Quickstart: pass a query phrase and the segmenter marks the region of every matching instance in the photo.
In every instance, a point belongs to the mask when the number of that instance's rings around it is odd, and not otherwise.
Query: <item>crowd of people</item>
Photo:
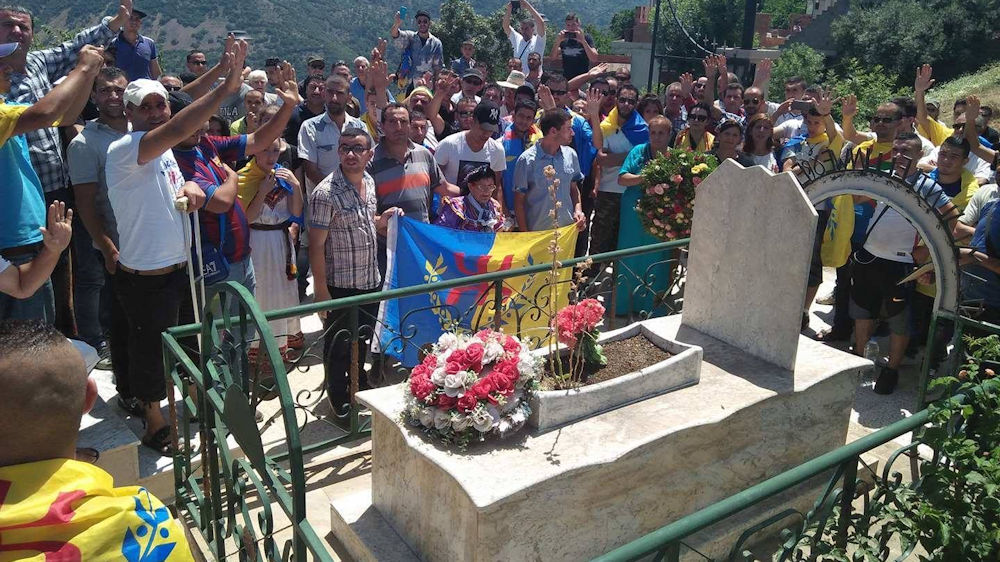
[[[209,285],[233,280],[247,288],[266,310],[292,306],[305,299],[310,280],[316,301],[379,291],[386,267],[386,228],[394,214],[457,229],[480,231],[535,231],[576,224],[579,256],[655,242],[638,225],[635,209],[647,161],[671,148],[702,152],[750,166],[802,174],[805,167],[833,160],[882,168],[910,181],[946,215],[978,272],[972,293],[985,302],[985,317],[999,319],[1000,299],[988,232],[997,190],[995,180],[997,131],[988,125],[992,111],[973,97],[957,102],[947,125],[939,103],[924,96],[933,82],[929,66],[917,70],[914,96],[883,100],[867,132],[856,128],[857,100],[849,96],[836,100],[824,88],[793,77],[785,82],[781,103],[768,102],[771,61],[759,62],[751,85],[742,84],[719,55],[704,59],[702,77],[684,73],[661,94],[640,92],[626,68],[608,69],[572,12],[546,53],[545,22],[528,0],[513,15],[509,3],[502,24],[511,48],[505,79],[491,82],[491,70],[475,59],[475,38],[462,41],[461,56],[448,63],[428,12],[417,11],[410,31],[401,13],[387,26],[389,38],[349,63],[310,56],[301,82],[289,62],[255,53],[263,68],[251,69],[248,43],[229,36],[220,54],[192,49],[180,74],[160,67],[155,41],[140,34],[144,13],[122,0],[118,13],[52,49],[29,51],[36,23],[24,7],[0,7],[0,94],[4,206],[0,207],[0,319],[40,319],[94,346],[114,373],[121,409],[146,421],[143,444],[168,455],[170,430],[158,407],[166,392],[159,333],[193,317],[188,260]],[[875,392],[892,393],[910,341],[926,332],[933,285],[895,284],[928,254],[907,219],[882,202],[856,199],[852,257],[837,270],[833,328],[815,335],[824,342],[854,338],[854,350],[861,354],[881,321],[889,328],[891,346]],[[347,326],[345,317],[328,314],[325,365],[331,403],[339,414],[348,406],[349,345],[331,336]],[[305,344],[297,318],[270,323],[282,352],[294,356]],[[832,209],[823,203],[802,328],[823,277],[819,242]],[[403,56],[394,73],[386,60],[390,39]],[[192,240],[198,236],[202,250],[192,257]],[[542,68],[545,55],[560,70]],[[370,324],[376,314],[368,310],[360,319]],[[837,103],[843,118],[838,124],[832,114]]]

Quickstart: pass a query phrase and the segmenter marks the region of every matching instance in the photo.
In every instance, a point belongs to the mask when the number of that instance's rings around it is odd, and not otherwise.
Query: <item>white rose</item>
[[[494,418],[483,408],[478,408],[469,414],[470,416],[473,427],[478,431],[482,433],[488,432],[494,426]]]
[[[446,374],[446,369],[442,366],[440,366],[431,372],[430,378],[431,382],[438,386],[443,386]]]
[[[492,340],[484,345],[483,364],[486,365],[494,362],[501,358],[505,353],[503,346],[495,340]]]
[[[442,351],[455,349],[458,344],[458,338],[454,332],[444,332],[439,338],[437,342],[438,348]]]
[[[434,427],[434,420],[435,408],[430,407],[426,407],[421,410],[419,414],[419,420],[421,424],[425,427]]]
[[[458,415],[452,419],[452,427],[454,431],[459,432],[464,430],[471,426],[472,422],[471,418],[467,415]]]
[[[470,374],[466,371],[461,371],[454,374],[445,375],[443,383],[445,390],[445,394],[451,397],[459,397],[463,396],[466,390],[466,381]]]
[[[444,409],[439,408],[435,410],[433,417],[433,425],[437,430],[442,431],[448,428],[451,424],[451,415],[449,411]]]

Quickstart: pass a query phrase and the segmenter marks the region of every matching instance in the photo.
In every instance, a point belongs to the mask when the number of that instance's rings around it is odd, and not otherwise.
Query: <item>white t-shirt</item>
[[[911,253],[917,241],[918,233],[916,229],[910,222],[894,209],[879,200],[869,223],[867,239],[863,248],[876,257],[892,261],[910,264],[914,263]],[[944,194],[939,184],[926,178],[918,178],[912,188],[926,200],[937,203],[939,208],[950,203],[950,199]]]
[[[453,94],[450,99],[453,104],[457,104],[463,97],[463,92],[458,92]],[[481,102],[481,96],[473,96],[477,104]]]
[[[601,175],[597,191],[611,193],[623,193],[626,188],[618,183],[619,172],[620,166],[603,166]],[[614,133],[604,137],[603,149],[609,154],[626,154],[634,147],[620,128]]]
[[[137,164],[140,141],[146,132],[132,132],[113,142],[108,149],[106,169],[108,196],[118,224],[120,263],[129,268],[142,271],[157,269],[187,261],[184,228],[190,228],[187,216],[174,208],[175,197],[185,183],[180,169],[170,149],[144,165]]]
[[[511,28],[511,32],[508,38],[513,48],[513,56],[518,57],[522,63],[522,72],[527,75],[529,72],[528,59],[530,54],[534,52],[540,54],[544,59],[545,53],[545,44],[546,40],[544,36],[534,35],[526,42],[522,35],[517,31]]]
[[[503,172],[506,168],[506,160],[503,147],[499,140],[490,138],[479,152],[473,152],[466,140],[467,132],[463,131],[449,136],[440,141],[434,153],[435,159],[449,182],[457,185],[465,192],[467,188],[465,177],[472,169],[484,163],[488,163],[494,172]]]

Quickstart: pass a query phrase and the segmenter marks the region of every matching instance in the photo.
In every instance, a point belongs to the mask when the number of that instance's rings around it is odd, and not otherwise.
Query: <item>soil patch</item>
[[[607,359],[607,365],[603,366],[591,365],[585,365],[583,369],[583,386],[595,384],[620,377],[634,372],[669,358],[672,354],[662,349],[641,334],[632,337],[602,344],[604,354]],[[553,390],[550,368],[546,362],[545,375],[542,384],[543,390]],[[569,357],[563,357],[563,364],[564,373],[569,370]]]

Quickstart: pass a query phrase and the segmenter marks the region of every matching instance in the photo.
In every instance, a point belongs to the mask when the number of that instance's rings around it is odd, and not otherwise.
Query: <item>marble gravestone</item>
[[[774,174],[760,166],[745,168],[732,160],[727,160],[697,188],[685,289],[683,324],[734,346],[789,371],[794,369],[812,250],[818,215],[794,176],[789,173]]]
[[[527,432],[510,441],[483,444],[463,453],[442,446],[399,422],[404,403],[402,384],[360,392],[356,398],[372,412],[372,488],[331,502],[331,529],[355,560],[501,561],[510,560],[588,560],[845,444],[857,380],[872,362],[798,335],[817,216],[797,181],[789,174],[774,175],[759,167],[746,169],[729,160],[699,186],[688,262],[684,314],[651,319],[641,324],[667,339],[703,349],[700,383],[656,395],[547,431]],[[817,497],[805,488],[786,492],[775,505],[750,509],[694,536],[687,542],[709,557],[724,557],[741,531],[788,506],[806,512]]]

